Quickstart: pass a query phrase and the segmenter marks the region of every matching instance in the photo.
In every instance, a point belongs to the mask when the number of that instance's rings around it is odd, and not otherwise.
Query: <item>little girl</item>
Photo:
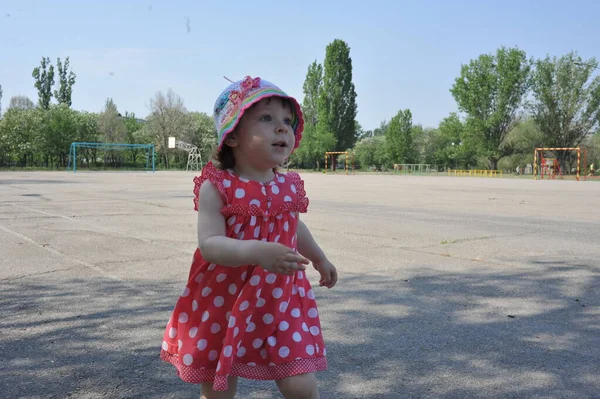
[[[300,144],[304,124],[302,112],[298,102],[273,84],[258,78],[246,78],[226,88],[215,103],[214,116],[219,140],[216,154],[195,179],[194,202],[198,215],[198,243],[186,286],[174,309],[164,335],[161,358],[176,367],[179,376],[183,381],[202,384],[202,399],[234,398],[238,377],[261,380],[274,380],[285,398],[319,398],[315,372],[327,369],[326,353],[314,291],[305,274],[306,265],[311,262],[320,275],[320,286],[333,287],[337,281],[337,271],[314,240],[306,225],[300,219],[300,213],[306,213],[309,202],[304,189],[304,182],[296,172],[281,173],[278,169]]]

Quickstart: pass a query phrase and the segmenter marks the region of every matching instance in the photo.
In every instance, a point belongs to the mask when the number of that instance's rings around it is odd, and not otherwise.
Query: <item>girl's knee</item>
[[[283,396],[287,399],[319,399],[319,396],[316,377],[314,373],[308,373],[290,377],[277,381],[277,385]]]

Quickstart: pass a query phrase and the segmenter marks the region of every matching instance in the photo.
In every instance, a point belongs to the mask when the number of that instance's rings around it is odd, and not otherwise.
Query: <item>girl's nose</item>
[[[282,122],[281,121],[278,125],[277,129],[277,133],[287,133],[288,129],[288,125],[286,123]]]

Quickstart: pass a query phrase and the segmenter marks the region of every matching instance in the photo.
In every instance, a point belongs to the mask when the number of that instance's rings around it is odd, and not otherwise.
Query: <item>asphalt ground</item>
[[[304,173],[306,189],[312,203],[303,219],[339,271],[340,279],[334,290],[316,289],[330,369],[318,375],[322,398],[600,398],[600,183],[588,182],[456,177],[430,177]],[[192,202],[193,172],[122,173],[2,172],[0,176],[0,351],[0,398],[199,398],[199,387],[179,381],[172,367],[158,358],[164,328],[174,303],[183,290],[196,240],[196,220]],[[279,398],[274,383],[240,380],[238,398]],[[314,284],[318,282],[317,272],[308,273]]]

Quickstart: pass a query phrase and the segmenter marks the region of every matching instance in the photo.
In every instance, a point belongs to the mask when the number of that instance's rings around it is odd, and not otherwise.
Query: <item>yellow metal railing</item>
[[[448,169],[448,176],[456,176],[463,177],[467,176],[472,177],[502,177],[503,173],[502,170],[454,170]]]

